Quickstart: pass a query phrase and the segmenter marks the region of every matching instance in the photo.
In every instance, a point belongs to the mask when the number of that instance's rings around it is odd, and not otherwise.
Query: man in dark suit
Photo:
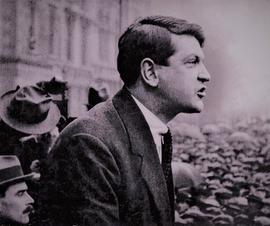
[[[111,99],[92,108],[85,117],[74,121],[63,131],[50,154],[51,155],[42,173],[44,186],[43,196],[46,201],[41,202],[53,225],[167,225],[172,225],[174,220],[174,200],[172,177],[170,164],[171,158],[171,150],[170,145],[163,145],[163,134],[168,132],[167,123],[180,112],[190,113],[199,112],[203,109],[203,98],[205,94],[205,82],[209,81],[210,77],[203,63],[204,55],[202,49],[204,38],[200,26],[176,18],[159,16],[153,16],[138,20],[126,30],[119,40],[118,70],[125,86]]]

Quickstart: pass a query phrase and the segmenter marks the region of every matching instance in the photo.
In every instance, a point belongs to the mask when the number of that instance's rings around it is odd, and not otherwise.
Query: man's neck
[[[156,116],[165,124],[166,124],[176,115],[170,115],[170,111],[168,111],[167,107],[165,110],[162,102],[162,100],[158,100],[152,93],[148,92],[147,92],[142,88],[138,88],[134,89],[130,88],[127,88],[128,90],[131,94],[133,96],[138,100],[149,110]]]

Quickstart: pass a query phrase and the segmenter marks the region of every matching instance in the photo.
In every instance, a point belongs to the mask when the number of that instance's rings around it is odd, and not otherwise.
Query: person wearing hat
[[[175,200],[177,204],[176,206],[176,210],[181,213],[185,212],[188,209],[192,206],[198,204],[201,186],[202,186],[203,180],[199,170],[197,169],[192,165],[187,163],[181,162],[177,161],[179,162],[172,162],[172,168],[174,184],[176,200]]]
[[[20,160],[24,172],[26,173],[31,171],[30,167],[32,162],[37,159],[45,158],[50,144],[50,136],[49,132],[55,128],[60,118],[60,112],[57,106],[53,103],[52,98],[45,90],[37,86],[26,86],[22,88],[18,87],[14,90],[9,91],[2,95],[0,99],[0,154],[17,155]]]
[[[0,226],[12,226],[24,224],[28,224],[30,220],[29,219],[29,215],[33,210],[33,206],[34,201],[32,197],[28,193],[28,188],[25,182],[33,177],[33,174],[28,174],[24,175],[18,158],[14,155],[1,155],[0,158]]]
[[[107,100],[109,97],[108,85],[107,87],[106,84],[102,83],[98,83],[100,84],[94,85],[94,86],[89,88],[88,95],[88,103],[86,105],[88,111],[96,105]]]

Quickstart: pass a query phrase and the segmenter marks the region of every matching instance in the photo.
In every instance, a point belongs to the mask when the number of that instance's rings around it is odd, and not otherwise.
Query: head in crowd
[[[68,82],[63,80],[64,79],[60,76],[55,76],[57,77],[53,77],[50,81],[41,81],[35,84],[49,94],[52,98],[54,103],[56,104],[60,111],[62,117],[61,117],[57,126],[62,129],[66,124],[66,120],[68,119],[68,108],[67,104],[68,100],[68,96],[66,91],[68,90]]]
[[[101,81],[97,81],[96,84],[93,84],[92,87],[89,88],[88,95],[88,102],[86,105],[88,110],[89,110],[93,107],[99,103],[106,101],[109,97],[109,89],[108,85]]]
[[[132,94],[136,95],[136,91],[144,96],[149,96],[149,94],[156,99],[160,100],[159,105],[161,105],[169,111],[172,110],[174,115],[180,112],[192,113],[201,111],[203,106],[201,99],[205,94],[205,86],[201,84],[210,80],[210,76],[203,63],[204,56],[202,49],[204,42],[204,36],[201,27],[196,24],[190,23],[184,20],[171,17],[161,16],[150,16],[137,21],[128,28],[120,38],[118,44],[119,52],[117,62],[117,67],[121,77],[126,87],[133,91]]]
[[[0,99],[0,155],[16,155],[20,161],[24,172],[26,173],[31,171],[31,165],[34,160],[42,160],[46,157],[52,142],[51,132],[56,126],[60,117],[60,112],[57,106],[53,102],[51,96],[41,88],[37,86],[26,86],[21,88],[19,87],[4,94]]]
[[[34,201],[27,191],[28,189],[26,181],[32,178],[33,174],[24,175],[22,171],[20,163],[17,157],[12,155],[8,155],[4,156],[0,156],[0,223],[5,224],[11,225],[16,224],[29,224],[29,215],[33,210],[32,204],[33,206]]]
[[[19,132],[23,134],[43,134],[48,132],[54,128],[57,124],[59,120],[60,116],[60,112],[56,105],[52,101],[51,96],[45,91],[41,88],[37,86],[26,86],[21,88],[17,87],[16,89],[8,92],[1,96],[0,103],[0,117],[6,125],[14,130]]]
[[[191,206],[197,204],[200,192],[203,186],[202,186],[204,181],[201,175],[201,172],[192,165],[188,163],[182,162],[173,162],[172,165],[174,183],[176,198],[176,202],[178,203],[177,207],[180,208],[178,211],[182,212],[186,210]]]

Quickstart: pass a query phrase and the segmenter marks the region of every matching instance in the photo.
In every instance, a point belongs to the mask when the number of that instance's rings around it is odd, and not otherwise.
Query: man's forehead
[[[176,51],[175,55],[176,54],[179,54],[184,57],[193,56],[197,56],[203,59],[204,59],[204,54],[202,49],[198,41],[194,36],[188,35],[178,35],[172,34],[171,39]]]
[[[23,190],[27,190],[28,188],[25,182],[18,182],[20,183],[13,184],[8,187],[8,190],[11,192],[15,192]]]

